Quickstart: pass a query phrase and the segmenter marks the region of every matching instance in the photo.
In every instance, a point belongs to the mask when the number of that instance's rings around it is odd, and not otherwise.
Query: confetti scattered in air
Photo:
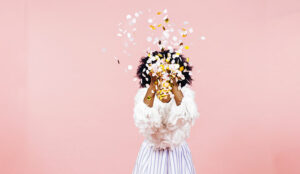
[[[181,25],[176,25],[176,20],[169,15],[167,9],[155,10],[150,9],[143,11],[137,10],[132,13],[126,14],[124,21],[119,22],[116,35],[123,43],[123,54],[122,58],[127,58],[133,62],[140,61],[136,60],[144,55],[141,54],[135,58],[130,57],[132,53],[136,53],[140,50],[136,50],[141,45],[147,44],[146,48],[143,50],[145,55],[149,57],[149,64],[147,61],[147,68],[143,72],[145,76],[150,74],[154,76],[162,77],[163,81],[164,91],[158,91],[165,95],[172,87],[170,84],[170,76],[177,80],[184,77],[183,73],[193,74],[186,69],[186,68],[189,63],[191,66],[191,60],[188,56],[186,59],[187,63],[179,67],[179,64],[172,59],[174,61],[170,61],[171,58],[171,54],[166,56],[160,55],[153,56],[155,55],[151,54],[155,51],[169,50],[172,54],[172,58],[177,58],[184,53],[194,49],[192,42],[188,41],[191,36],[195,32],[189,21],[185,21],[181,22]],[[125,71],[134,69],[132,65],[128,65]],[[200,36],[201,40],[206,40],[205,36]],[[120,64],[120,60],[115,57],[116,61]],[[155,60],[155,65],[150,63]],[[137,78],[133,78],[133,81],[137,81]],[[150,79],[145,77],[148,82]]]

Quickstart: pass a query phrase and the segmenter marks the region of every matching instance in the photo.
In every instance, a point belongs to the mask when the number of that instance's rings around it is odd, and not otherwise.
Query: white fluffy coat
[[[200,115],[197,109],[197,106],[194,99],[195,93],[190,87],[187,83],[181,90],[184,96],[180,105],[178,107],[173,96],[169,103],[163,103],[155,96],[153,107],[150,107],[143,102],[144,98],[148,88],[139,88],[134,100],[135,101],[134,110],[134,122],[139,131],[145,138],[152,147],[160,149],[173,148],[178,145],[182,143],[185,139],[189,137],[191,128],[194,124],[196,119]]]

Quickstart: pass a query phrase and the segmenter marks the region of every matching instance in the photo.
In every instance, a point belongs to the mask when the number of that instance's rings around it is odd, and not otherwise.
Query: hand
[[[182,91],[178,89],[178,83],[176,82],[176,78],[178,81],[178,77],[176,76],[177,77],[173,77],[172,80],[173,84],[172,82],[172,88],[171,90],[174,95],[175,103],[176,101],[177,106],[181,104],[182,98],[184,97]]]
[[[176,76],[174,78],[173,76],[169,79],[172,81],[171,85],[172,83],[171,87],[172,85],[172,90],[174,88],[178,89],[178,82],[180,79],[180,78]],[[177,80],[177,81],[176,82],[176,80]]]

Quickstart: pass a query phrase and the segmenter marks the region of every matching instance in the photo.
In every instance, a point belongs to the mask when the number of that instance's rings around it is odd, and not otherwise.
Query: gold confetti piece
[[[163,25],[161,24],[160,24],[156,27],[161,27]]]
[[[186,29],[184,28],[182,28],[182,31],[186,31]]]
[[[189,45],[188,47],[187,45],[183,48],[188,49],[189,49]]]
[[[156,26],[151,25],[150,24],[150,28],[153,30],[157,29],[154,27]]]
[[[182,42],[178,45],[181,46],[183,45],[183,42]]]
[[[159,15],[163,12],[157,12],[157,15]]]
[[[164,20],[167,24],[169,22],[169,18],[167,18]]]
[[[164,29],[162,30],[166,30],[165,26],[161,27]]]
[[[170,84],[166,82],[162,85],[165,87],[169,87],[170,85]],[[168,90],[163,90],[166,91]]]
[[[179,70],[182,71],[184,70],[184,66],[181,66]]]
[[[189,58],[187,58],[186,61],[189,62]]]
[[[188,34],[183,34],[182,37],[186,37],[187,35]]]

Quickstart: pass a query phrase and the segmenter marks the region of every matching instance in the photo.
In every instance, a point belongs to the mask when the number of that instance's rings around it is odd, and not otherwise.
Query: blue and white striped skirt
[[[132,174],[196,174],[193,164],[191,153],[188,145],[186,141],[176,147],[172,150],[170,149],[156,150],[152,147],[148,146],[147,141],[144,140],[139,151]]]

